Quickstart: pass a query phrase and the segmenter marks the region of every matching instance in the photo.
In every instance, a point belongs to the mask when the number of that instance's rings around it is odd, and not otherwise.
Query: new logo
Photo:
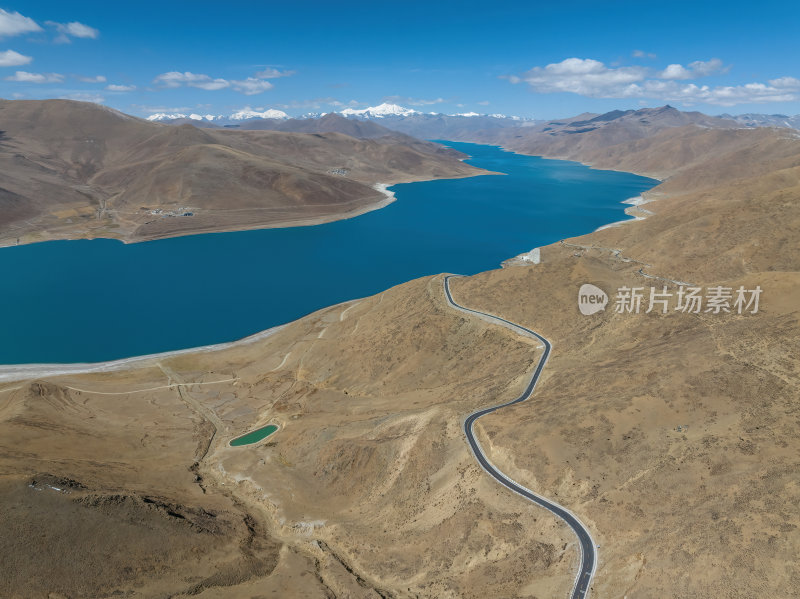
[[[599,311],[604,310],[608,302],[608,295],[601,289],[591,284],[584,284],[579,288],[578,301],[578,305],[580,312],[584,315],[591,315]]]

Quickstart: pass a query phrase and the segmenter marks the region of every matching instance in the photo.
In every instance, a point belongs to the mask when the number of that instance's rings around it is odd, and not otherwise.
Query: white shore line
[[[659,186],[666,179],[653,175],[617,169],[596,167],[592,164],[571,158],[550,156],[539,154],[531,154],[507,148],[501,145],[483,144],[476,145],[487,145],[498,148],[502,151],[522,156],[538,157],[547,160],[556,160],[577,163],[588,167],[593,170],[603,170],[626,173],[648,178],[659,181]],[[631,208],[627,208],[623,211],[632,218],[621,221],[617,221],[603,225],[590,233],[617,226],[630,222],[642,220],[653,213],[638,206],[654,201],[654,199],[646,199],[641,195],[622,201],[621,204],[630,204]],[[501,262],[501,268],[513,266],[522,266],[540,263],[541,257],[539,252],[541,248],[537,247],[527,252],[512,257]],[[644,214],[644,217],[630,212],[637,211]],[[655,189],[657,185],[647,191]]]
[[[617,227],[624,224],[643,220],[648,216],[652,215],[655,213],[640,207],[655,200],[647,199],[640,195],[620,202],[631,206],[623,211],[632,218],[606,224],[599,227],[592,232],[600,231],[605,229]]]
[[[374,190],[375,189],[384,195],[385,195],[389,203],[396,201],[396,195],[394,191],[390,191],[388,188],[391,184],[377,183],[373,185]]]
[[[211,353],[249,344],[265,339],[297,321],[322,311],[361,301],[366,298],[355,298],[316,310],[295,320],[264,330],[238,340],[165,352],[94,363],[72,363],[0,365],[0,384],[9,382],[22,381],[55,376],[75,374],[102,373],[129,369],[155,364],[161,360],[181,355],[199,353]]]
[[[630,223],[643,220],[648,216],[654,215],[654,213],[641,207],[643,205],[655,201],[654,199],[647,199],[640,195],[635,197],[624,200],[620,203],[630,205],[624,212],[632,218],[629,219],[616,221],[603,225],[592,231],[592,233]],[[536,247],[529,251],[515,256],[506,260],[501,263],[502,268],[513,266],[527,266],[541,263],[541,247]]]
[[[130,369],[137,366],[144,366],[150,363],[155,363],[161,360],[181,355],[193,353],[209,353],[252,343],[267,338],[286,326],[285,324],[273,327],[236,341],[184,349],[95,363],[53,364],[0,365],[0,383],[64,375],[110,372]]]

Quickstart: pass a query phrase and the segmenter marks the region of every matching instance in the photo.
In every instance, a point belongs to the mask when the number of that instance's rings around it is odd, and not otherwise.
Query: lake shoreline
[[[501,267],[511,260],[508,256],[521,255],[503,248],[507,246],[513,247],[511,241],[504,241],[498,246],[497,234],[503,237],[509,237],[504,230],[509,227],[510,232],[516,232],[516,237],[530,237],[533,242],[540,241],[539,247],[554,242],[555,238],[547,233],[543,239],[543,231],[551,231],[547,223],[539,225],[529,231],[525,222],[535,223],[536,213],[519,212],[519,219],[516,215],[522,205],[528,205],[528,201],[527,177],[534,177],[531,181],[536,181],[535,177],[542,177],[549,178],[550,174],[554,172],[555,180],[563,180],[568,181],[568,185],[572,185],[571,197],[577,197],[579,202],[589,201],[591,206],[596,206],[597,210],[589,217],[582,217],[571,224],[563,219],[571,220],[574,210],[570,210],[570,200],[562,207],[562,211],[551,216],[552,226],[556,227],[553,231],[557,232],[561,222],[566,224],[564,238],[569,238],[576,235],[583,235],[597,228],[588,224],[584,230],[576,229],[587,218],[593,219],[595,223],[603,221],[603,216],[612,208],[609,204],[613,195],[618,187],[634,186],[630,191],[635,191],[635,185],[642,189],[646,189],[647,182],[631,181],[615,178],[611,176],[602,176],[598,179],[586,176],[585,171],[575,170],[579,163],[575,161],[561,161],[564,165],[549,165],[535,162],[531,163],[510,161],[500,158],[496,158],[497,153],[488,150],[496,150],[500,147],[484,144],[474,144],[477,156],[476,160],[483,162],[482,168],[488,172],[499,172],[505,166],[509,173],[503,174],[514,174],[510,177],[504,177],[500,180],[515,179],[517,187],[509,187],[504,193],[502,183],[498,188],[497,183],[485,181],[479,182],[482,177],[472,177],[468,178],[476,181],[476,185],[456,185],[452,187],[440,187],[447,182],[455,182],[466,178],[427,181],[422,184],[427,185],[430,190],[421,200],[418,193],[412,194],[411,197],[405,196],[410,205],[400,212],[394,208],[391,215],[384,216],[377,220],[373,217],[364,222],[359,219],[347,219],[351,223],[359,223],[354,228],[351,224],[344,228],[348,231],[348,236],[356,241],[339,251],[350,257],[353,251],[362,255],[367,255],[371,261],[376,263],[379,271],[387,271],[382,275],[375,271],[376,278],[371,278],[370,271],[358,271],[358,260],[354,261],[352,266],[342,266],[347,270],[357,269],[352,273],[348,274],[346,278],[341,280],[336,275],[338,268],[328,279],[340,286],[342,291],[332,293],[325,293],[320,296],[316,292],[306,293],[307,298],[312,296],[312,300],[319,300],[322,305],[306,301],[305,304],[293,307],[294,315],[286,319],[283,313],[287,311],[282,309],[274,313],[270,311],[269,304],[263,306],[266,310],[260,309],[261,314],[271,314],[275,325],[265,327],[262,331],[249,335],[220,343],[198,344],[192,344],[177,350],[158,352],[132,352],[133,356],[107,360],[81,360],[74,362],[57,360],[36,362],[28,361],[18,364],[11,363],[0,367],[0,382],[35,378],[46,376],[55,376],[63,374],[74,374],[92,372],[102,372],[108,370],[118,370],[127,369],[141,364],[148,361],[155,361],[179,354],[196,353],[209,353],[235,345],[251,343],[256,340],[270,334],[279,328],[315,312],[338,305],[358,301],[352,297],[365,297],[390,287],[415,278],[432,275],[445,269],[449,271],[460,272],[467,274],[472,274]],[[413,238],[413,229],[407,231],[403,227],[404,219],[408,220],[410,218],[414,221],[424,221],[433,218],[432,224],[427,226],[426,231],[436,232],[435,237],[440,237],[439,233],[443,232],[442,227],[453,228],[459,231],[459,235],[463,238],[452,239],[448,238],[445,243],[448,252],[443,256],[438,256],[438,251],[432,254],[430,250],[441,245],[442,241],[437,241],[435,245],[426,250],[424,246],[420,249],[416,240],[413,245],[408,247],[410,251],[412,246],[423,256],[422,267],[413,263],[405,264],[406,247],[409,239]],[[180,257],[186,253],[186,249],[181,249],[181,246],[170,246],[170,256],[180,270],[175,272],[179,277],[176,281],[178,285],[188,284],[194,286],[191,282],[204,280],[192,276],[191,271],[186,271],[184,261]],[[310,229],[300,234],[302,239],[326,240],[318,249],[314,250],[307,246],[303,251],[303,257],[298,258],[303,261],[310,259],[317,261],[317,258],[311,258],[319,251],[325,252],[325,246],[331,242],[330,235],[332,230],[327,230],[319,235]],[[486,230],[486,240],[492,243],[492,248],[488,250],[481,250],[482,258],[470,256],[464,257],[450,254],[459,254],[459,248],[467,249],[474,246],[475,235],[482,235]],[[394,192],[388,189],[389,184],[375,184],[375,189],[383,195],[383,200],[363,213],[372,212],[377,214],[380,209],[395,203],[397,198]],[[538,210],[544,209],[549,213],[552,209],[553,204],[559,204],[560,196],[553,196],[538,194],[530,197],[547,198],[540,200],[534,201],[531,209]],[[387,269],[386,264],[386,258],[381,259],[383,249],[376,254],[372,253],[381,246],[385,246],[387,242],[393,246],[386,251],[386,255],[396,262],[400,260],[401,264],[392,266]],[[103,344],[105,339],[115,339],[122,340],[122,349],[111,350],[118,354],[125,352],[124,346],[126,337],[122,334],[115,334],[104,331]],[[224,253],[224,249],[230,249],[229,245],[230,239],[221,238],[209,241],[216,248],[220,248],[216,253]],[[90,345],[95,341],[85,341],[84,346],[90,349],[88,351],[78,348],[85,355],[107,353],[105,349],[101,352],[91,348],[100,348],[100,345]],[[393,233],[394,237],[386,239],[383,233],[392,232],[392,228],[386,231],[382,229],[387,225],[379,225],[380,222],[388,223],[393,228],[400,226],[401,233],[398,238],[397,233]],[[460,214],[455,217],[451,212],[457,206],[462,213],[464,209],[471,212],[468,217],[470,223],[460,223],[458,219],[464,216]],[[154,306],[154,316],[158,317],[158,313],[168,314],[170,309],[169,304],[162,305],[150,303],[146,304]],[[70,348],[63,350],[58,347],[51,348],[50,355],[56,357],[63,355],[69,356],[74,351]],[[173,334],[167,330],[167,336],[158,338],[167,341],[164,345],[172,344],[179,347],[181,342],[180,337],[169,337]],[[264,265],[270,274],[268,278],[275,281],[282,281],[280,271],[273,272],[269,262]],[[433,206],[434,213],[419,211],[421,206],[430,206],[430,202],[434,201],[437,205],[439,196],[443,198],[440,207]],[[326,283],[324,278],[320,280],[309,271],[306,278],[313,280],[316,286],[322,285],[326,290],[330,283]],[[220,333],[217,328],[210,329],[207,338],[224,337],[224,330]],[[504,197],[509,193],[517,193],[517,196],[511,195],[508,203],[496,204],[496,197]],[[131,279],[130,286],[140,289],[149,289],[146,281],[152,279],[152,277],[137,286],[135,279]],[[605,195],[597,196],[596,200],[592,194],[594,189],[598,185],[605,189]],[[192,334],[195,338],[204,336],[196,333],[204,330],[201,323],[196,326],[192,325],[190,329],[196,332]],[[228,289],[227,284],[221,286],[214,281],[215,277],[209,281],[216,289]],[[91,256],[97,255],[94,250],[88,252],[84,250],[85,259],[95,261]],[[590,190],[590,199],[582,198],[581,189]],[[324,303],[326,295],[333,295],[332,299],[339,299],[344,300]],[[229,274],[224,278],[232,283],[236,282],[236,276]],[[163,255],[163,249],[156,253],[154,249],[152,255],[157,258]],[[237,255],[244,257],[250,254],[229,254],[230,259],[236,259]],[[33,280],[41,280],[45,271],[41,271],[38,276],[33,276]],[[473,197],[463,197],[459,194],[468,191],[472,193]],[[499,214],[492,216],[481,211],[487,209]],[[323,262],[336,258],[333,256],[319,256],[324,258]],[[251,314],[253,309],[240,311],[241,314]],[[143,255],[139,253],[127,259],[129,261]],[[197,259],[206,267],[207,263],[198,255]],[[359,276],[363,282],[353,285],[353,281],[358,280]],[[194,248],[197,244],[185,243],[189,248]],[[113,341],[107,344],[112,347],[116,342],[119,347],[120,342]],[[519,220],[520,217],[524,222],[512,224],[513,220]],[[57,330],[57,323],[62,320],[55,320],[56,329],[48,328],[49,331]],[[529,262],[536,263],[531,252],[526,252],[532,256]],[[28,351],[29,356],[35,354],[37,350]],[[398,243],[399,237],[403,237],[407,240]],[[420,263],[420,256],[415,256],[416,263]],[[527,156],[512,152],[512,154],[527,158]],[[473,227],[473,234],[469,235],[469,227]],[[369,235],[362,241],[361,234]],[[519,239],[513,242],[519,248]],[[280,240],[286,239],[283,235],[276,238]],[[170,269],[169,279],[174,279]],[[352,290],[353,294],[349,296],[348,288]],[[366,287],[372,287],[365,289],[364,281],[368,281]],[[210,313],[200,311],[198,315]],[[378,229],[374,230],[375,224],[379,224]],[[442,195],[442,189],[446,189],[445,195]],[[98,267],[98,272],[103,272],[102,268]],[[253,319],[264,321],[262,317]],[[615,199],[616,206],[621,202]],[[467,224],[467,229],[462,230],[465,224]],[[246,264],[251,262],[247,260],[242,261]],[[242,248],[251,247],[242,244]],[[257,262],[253,262],[251,266],[256,266]],[[316,264],[315,268],[324,267]],[[254,258],[260,254],[253,253]],[[479,147],[484,149],[481,151],[477,151]],[[112,246],[113,254],[117,254]],[[293,252],[289,248],[284,251]],[[299,291],[292,290],[296,295]],[[21,357],[25,354],[16,353]],[[399,217],[399,223],[394,222]],[[108,297],[113,298],[113,292]],[[75,338],[69,335],[65,338]],[[10,351],[11,357],[13,361],[13,354]],[[518,194],[522,188],[522,195]],[[194,260],[194,253],[190,252]],[[13,337],[10,338],[13,346]],[[249,271],[254,272],[250,266]],[[599,172],[599,169],[591,169]],[[513,180],[508,184],[514,184]],[[258,230],[250,230],[255,233]],[[186,238],[191,236],[179,236]],[[136,245],[147,245],[145,244],[132,244]],[[308,308],[307,312],[301,312]],[[263,324],[269,324],[268,320]],[[512,221],[507,220],[510,216]],[[174,253],[177,248],[178,254]],[[538,160],[549,160],[541,158]],[[529,220],[534,217],[534,221]],[[375,246],[376,242],[380,246]],[[215,270],[212,265],[211,270]],[[106,305],[116,305],[112,303]],[[230,327],[232,331],[236,329]],[[142,301],[147,302],[144,298]],[[338,294],[338,298],[334,297]]]
[[[132,369],[154,364],[161,360],[187,354],[204,353],[211,353],[250,344],[267,338],[292,323],[286,323],[256,333],[247,337],[235,341],[144,355],[99,362],[87,363],[62,363],[6,365],[0,365],[0,384],[54,376],[111,372]]]

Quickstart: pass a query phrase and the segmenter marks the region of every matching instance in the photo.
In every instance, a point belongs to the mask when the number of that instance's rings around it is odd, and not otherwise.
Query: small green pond
[[[230,446],[234,447],[248,445],[256,443],[264,439],[278,430],[278,426],[271,424],[245,434],[230,441]]]

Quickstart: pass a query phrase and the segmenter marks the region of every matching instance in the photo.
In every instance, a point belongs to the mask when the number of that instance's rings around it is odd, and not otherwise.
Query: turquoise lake
[[[657,181],[627,173],[593,170],[578,163],[511,154],[493,146],[444,142],[470,155],[469,164],[506,174],[394,185],[397,200],[389,206],[352,219],[316,226],[205,234],[127,245],[115,240],[56,241],[0,249],[0,308],[4,317],[0,329],[0,364],[95,362],[235,340],[339,302],[373,294],[410,279],[443,272],[470,274],[499,267],[502,261],[541,245],[592,231],[603,224],[626,219],[621,202],[657,185]]]

